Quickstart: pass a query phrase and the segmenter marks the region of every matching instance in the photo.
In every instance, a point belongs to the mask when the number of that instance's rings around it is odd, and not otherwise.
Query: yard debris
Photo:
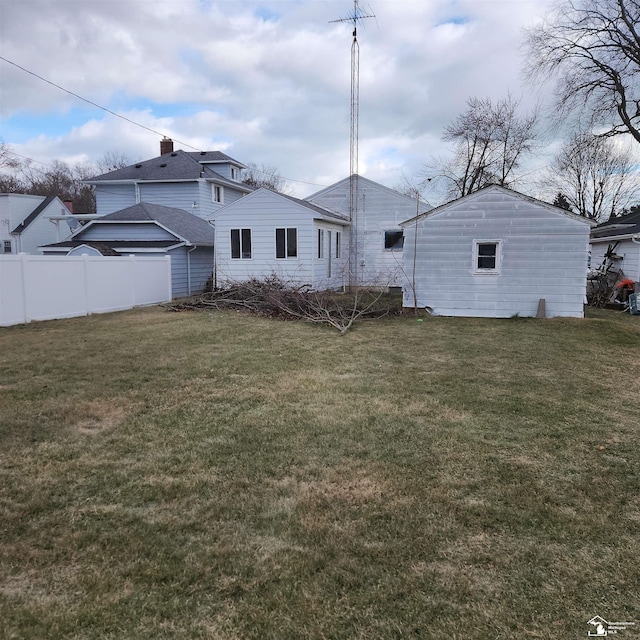
[[[365,318],[377,318],[401,313],[401,302],[399,298],[380,290],[359,290],[353,293],[339,293],[328,291],[314,291],[307,285],[292,285],[275,276],[271,276],[264,279],[252,279],[208,292],[196,297],[170,304],[164,306],[171,311],[186,311],[208,309],[233,309],[284,320],[299,319],[314,323],[328,324],[344,334],[350,329],[355,321]]]
[[[624,310],[629,295],[634,289],[634,281],[626,277],[619,265],[621,257],[614,252],[620,242],[609,245],[600,266],[589,272],[587,282],[587,301],[590,306],[603,307],[610,305],[619,305]]]

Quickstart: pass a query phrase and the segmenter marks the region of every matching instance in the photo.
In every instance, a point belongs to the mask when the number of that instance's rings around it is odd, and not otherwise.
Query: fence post
[[[165,258],[167,262],[167,272],[168,296],[170,302],[172,299],[172,279],[171,260],[171,256],[166,254]]]
[[[137,304],[136,292],[138,280],[139,277],[137,272],[136,265],[135,254],[129,254],[128,256],[130,264],[130,272],[133,276],[129,278],[130,288],[130,297],[132,308],[136,308]]]
[[[26,268],[27,254],[23,253],[19,253],[20,261],[20,287],[22,295],[22,299],[23,303],[22,305],[24,322],[27,323],[31,321],[29,314],[27,296],[26,278],[25,274]]]
[[[89,256],[84,254],[82,257],[83,270],[84,290],[84,301],[85,315],[90,315],[92,312],[89,302],[90,297],[90,287],[88,270],[88,266]]]

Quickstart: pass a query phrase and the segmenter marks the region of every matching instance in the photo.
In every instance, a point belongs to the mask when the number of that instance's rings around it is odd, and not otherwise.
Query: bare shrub
[[[191,299],[167,305],[170,311],[181,311],[213,308],[218,309],[233,309],[281,319],[299,319],[318,324],[328,324],[344,334],[361,318],[378,318],[400,312],[401,308],[398,298],[379,290],[366,290],[358,289],[350,293],[339,293],[328,291],[314,291],[307,285],[295,285],[284,281],[277,276],[273,275],[262,279],[253,279],[232,284]]]

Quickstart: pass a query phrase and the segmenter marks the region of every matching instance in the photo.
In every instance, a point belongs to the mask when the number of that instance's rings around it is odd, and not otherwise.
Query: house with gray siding
[[[614,255],[614,269],[621,272],[621,277],[629,278],[636,283],[640,283],[640,211],[636,211],[626,215],[613,218],[593,228],[591,232],[591,269],[597,269],[602,265],[609,248]]]
[[[214,229],[208,222],[183,210],[150,203],[139,203],[90,222],[73,233],[71,237],[64,241],[43,246],[42,250],[47,255],[111,255],[116,259],[120,255],[134,255],[143,257],[171,256],[172,294],[175,299],[203,292],[208,280],[213,276],[214,258]]]
[[[355,175],[355,191],[358,195],[351,222],[352,284],[363,286],[403,287],[407,285],[405,265],[403,259],[403,232],[401,222],[430,208],[426,202],[408,196],[363,177]],[[307,201],[340,213],[348,218],[351,213],[350,209],[351,179],[346,178],[307,197]]]
[[[490,186],[403,222],[405,238],[404,249],[404,265],[411,265],[409,272],[410,285],[403,291],[403,306],[425,308],[437,315],[487,317],[536,316],[540,299],[544,300],[547,317],[563,316],[583,317],[586,291],[588,249],[591,224],[589,220],[517,192],[498,186]]]
[[[0,194],[0,254],[21,253],[35,254],[40,252],[39,247],[45,243],[54,242],[69,235],[70,231],[69,226],[63,225],[59,227],[50,221],[50,216],[64,216],[75,222],[66,206],[58,197],[48,197],[32,195],[12,194]]]
[[[345,216],[314,204],[263,188],[261,188],[218,211],[215,217],[216,283],[220,285],[256,278],[260,280],[273,275],[290,284],[305,285],[316,290],[339,289],[349,282],[346,271],[349,241],[349,221]]]
[[[174,151],[172,141],[162,141],[160,156],[94,177],[85,182],[95,187],[96,207],[98,215],[106,215],[143,202],[177,208],[207,220],[220,209],[251,192],[252,188],[242,183],[242,170],[247,166],[219,151],[198,152]]]

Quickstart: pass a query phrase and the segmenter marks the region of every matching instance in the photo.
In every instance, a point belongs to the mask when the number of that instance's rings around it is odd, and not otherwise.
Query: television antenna
[[[330,21],[330,23],[353,23],[353,38],[351,50],[351,91],[350,114],[350,182],[349,207],[349,217],[351,224],[351,238],[349,254],[349,278],[351,287],[358,284],[357,272],[358,268],[358,249],[357,245],[358,239],[358,211],[357,207],[358,193],[358,164],[359,110],[359,44],[357,38],[357,27],[366,19],[376,17],[373,13],[368,14],[360,9],[358,0],[354,0],[352,10],[348,16]]]

